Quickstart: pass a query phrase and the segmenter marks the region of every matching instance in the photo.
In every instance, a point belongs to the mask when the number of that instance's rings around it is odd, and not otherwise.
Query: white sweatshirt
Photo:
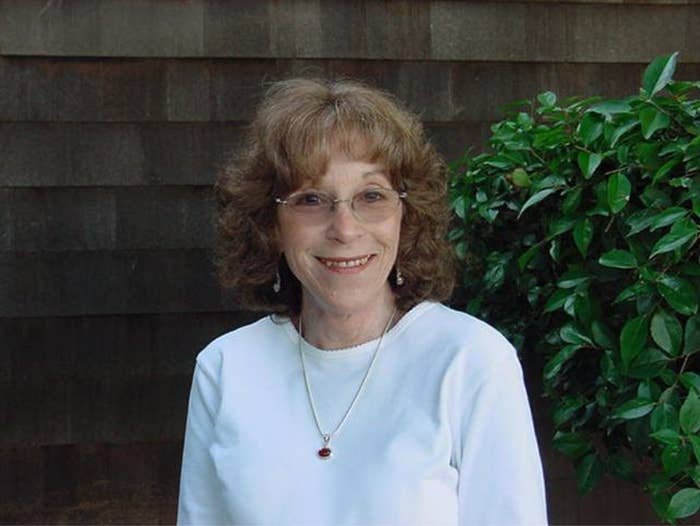
[[[514,349],[497,331],[478,319],[436,303],[424,302],[411,309],[385,336],[374,368],[346,423],[331,444],[333,456],[325,461],[316,454],[323,444],[312,415],[303,379],[296,329],[290,322],[265,318],[217,338],[198,355],[190,398],[181,475],[178,524],[358,525],[451,524],[498,525],[546,524],[546,508],[542,470],[520,366]],[[362,379],[379,340],[346,349],[326,351],[302,342],[312,392],[324,433],[334,429],[344,415]]]

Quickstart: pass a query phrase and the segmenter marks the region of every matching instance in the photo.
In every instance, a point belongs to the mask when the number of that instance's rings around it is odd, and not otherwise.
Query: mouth
[[[363,268],[370,260],[374,258],[374,254],[367,254],[367,255],[350,258],[328,258],[318,257],[316,259],[329,269],[337,271],[344,270],[358,270]]]

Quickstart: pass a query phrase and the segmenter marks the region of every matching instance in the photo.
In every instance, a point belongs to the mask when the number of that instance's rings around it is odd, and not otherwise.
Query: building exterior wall
[[[295,75],[359,78],[394,93],[420,114],[433,140],[449,161],[471,146],[480,150],[503,104],[548,90],[565,95],[623,95],[637,90],[645,64],[658,55],[681,51],[678,78],[700,79],[700,4],[695,1],[371,1],[77,0],[0,0],[0,523],[173,523],[189,381],[196,353],[212,338],[257,317],[236,308],[235,298],[217,288],[210,259],[213,236],[211,186],[218,166],[237,143],[267,82]],[[551,425],[539,393],[537,360],[524,358],[547,477],[552,524],[630,524],[656,521],[645,496],[633,487],[609,480],[583,500],[576,495],[573,469],[550,445]]]

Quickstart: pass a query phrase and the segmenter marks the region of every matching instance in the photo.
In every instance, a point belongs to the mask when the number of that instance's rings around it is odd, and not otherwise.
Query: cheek
[[[279,251],[283,253],[291,250],[299,244],[297,239],[299,231],[289,220],[278,216],[278,221],[275,229],[276,243]]]
[[[391,237],[391,245],[397,249],[400,244],[402,221],[400,217],[396,223],[393,227],[390,235]]]

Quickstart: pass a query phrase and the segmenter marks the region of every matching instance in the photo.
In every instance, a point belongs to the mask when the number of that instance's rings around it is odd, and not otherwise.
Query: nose
[[[346,243],[362,235],[364,228],[356,216],[352,208],[350,199],[344,200],[337,200],[334,205],[331,211],[331,220],[329,223],[327,234],[330,238],[335,239],[343,243]]]

